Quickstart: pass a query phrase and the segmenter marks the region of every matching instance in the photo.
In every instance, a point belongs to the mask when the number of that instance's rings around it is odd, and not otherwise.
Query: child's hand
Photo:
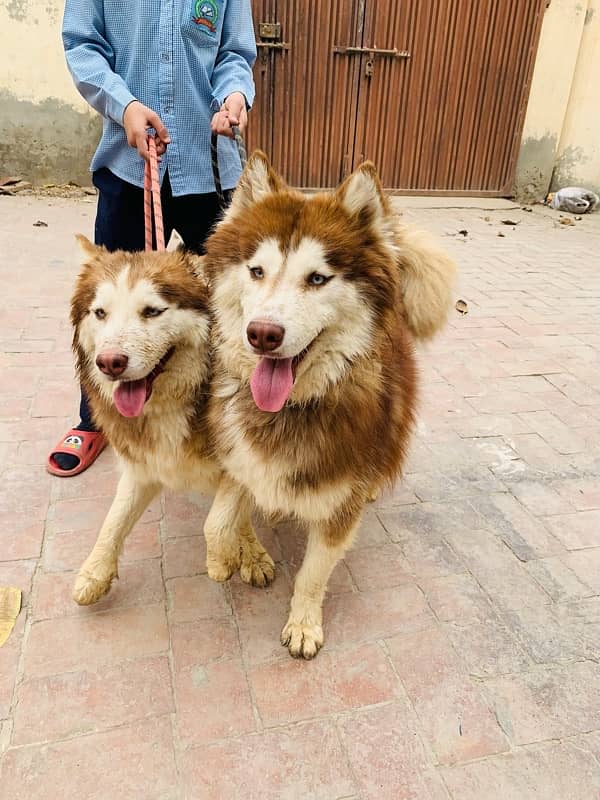
[[[153,128],[156,132],[156,147],[159,158],[166,150],[167,146],[170,142],[170,136],[160,117],[155,112],[138,101],[133,101],[126,107],[123,117],[123,121],[128,143],[132,147],[136,148],[140,156],[147,161],[149,157],[149,153],[147,140],[148,134],[148,128]]]
[[[240,92],[235,92],[228,96],[218,112],[213,117],[211,123],[211,130],[215,133],[233,138],[232,126],[239,126],[242,135],[247,125],[247,113],[245,96]]]

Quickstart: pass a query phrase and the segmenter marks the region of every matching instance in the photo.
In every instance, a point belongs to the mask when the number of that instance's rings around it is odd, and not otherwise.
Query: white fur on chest
[[[218,484],[220,469],[215,460],[186,453],[186,446],[190,433],[190,428],[187,416],[183,413],[170,414],[163,412],[153,420],[153,424],[159,427],[154,440],[159,445],[138,454],[141,459],[134,464],[123,458],[125,468],[133,470],[140,479],[146,482],[157,482],[174,491],[185,491],[193,489],[204,493],[214,493]]]

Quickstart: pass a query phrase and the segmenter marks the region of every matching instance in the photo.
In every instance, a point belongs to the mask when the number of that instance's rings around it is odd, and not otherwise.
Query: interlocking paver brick
[[[565,557],[565,562],[581,581],[588,585],[594,590],[595,594],[600,594],[600,547],[595,548],[568,553],[570,554]]]
[[[573,430],[549,411],[533,411],[519,415],[524,424],[529,427],[529,431],[537,433],[545,440],[558,452],[562,454],[582,453],[585,449],[585,439],[581,433]]]
[[[600,510],[600,480],[591,478],[574,478],[555,481],[551,484],[553,489],[568,502],[578,511]]]
[[[247,800],[280,800],[284,798],[310,798],[314,800],[330,800],[334,798],[351,798],[356,790],[351,770],[332,724],[325,722],[317,722],[245,736],[202,748],[193,748],[184,753],[180,760],[185,796],[197,800],[243,797]]]
[[[589,215],[572,227],[555,226],[556,213],[536,207],[532,214],[511,210],[523,223],[496,236],[507,210],[405,208],[403,216],[437,232],[461,264],[457,296],[469,303],[466,317],[452,310],[446,331],[420,352],[421,406],[404,478],[367,508],[355,546],[333,574],[324,608],[325,646],[314,663],[295,663],[279,643],[294,579],[305,550],[305,536],[294,524],[255,520],[260,537],[277,563],[277,579],[267,591],[246,586],[237,575],[224,587],[207,579],[202,529],[211,498],[170,493],[155,501],[127,541],[113,591],[94,608],[80,609],[70,599],[71,582],[94,542],[117,485],[117,459],[108,447],[91,470],[74,479],[56,480],[43,471],[47,453],[73,421],[77,401],[67,302],[80,259],[72,234],[93,229],[94,202],[22,197],[0,198],[0,272],[8,276],[0,319],[0,466],[1,478],[0,585],[15,584],[24,590],[24,607],[9,641],[0,649],[0,794],[12,797],[72,797],[85,790],[97,800],[119,796],[181,800],[235,796],[276,798],[459,800],[589,799],[599,794],[600,732],[597,664],[600,660],[600,387],[598,318],[600,215]],[[41,217],[49,228],[31,227]]]
[[[506,611],[502,616],[520,641],[524,648],[537,663],[546,663],[566,661],[584,658],[589,651],[597,651],[600,644],[600,629],[597,623],[595,606],[584,600],[562,604],[531,606]],[[598,598],[592,598],[590,602],[594,602]]]
[[[440,762],[447,764],[485,756],[508,749],[508,744],[493,714],[477,686],[464,669],[447,638],[440,628],[433,627],[410,635],[401,635],[387,640],[391,658],[413,705],[428,739]]]
[[[164,531],[167,538],[175,538],[183,536],[201,536],[204,519],[210,508],[210,499],[198,496],[186,497],[168,492],[164,495]]]
[[[519,455],[531,468],[544,473],[548,471],[554,471],[564,466],[568,465],[568,458],[560,454],[553,448],[538,433],[531,433],[529,434],[513,434],[510,438],[511,444]]]
[[[169,603],[169,613],[171,621],[175,623],[188,622],[193,622],[199,619],[231,615],[231,610],[227,600],[224,587],[209,579],[207,575],[196,575],[189,577],[181,577],[170,579],[166,584]]]
[[[3,558],[6,562],[33,559],[39,558],[42,548],[45,526],[45,520],[28,519],[24,514],[17,517],[11,518],[9,523],[0,528],[0,548]],[[10,512],[6,512],[8,520]]]
[[[527,561],[552,555],[558,553],[562,553],[564,549],[556,538],[549,533],[547,528],[541,520],[537,519],[525,509],[521,503],[510,493],[495,493],[490,495],[471,499],[471,504],[479,513],[489,528],[497,533],[505,543],[521,561]]]
[[[600,511],[595,510],[550,517],[544,521],[545,525],[564,546],[568,550],[575,550],[600,547]]]
[[[438,619],[445,622],[457,620],[463,624],[474,622],[480,622],[490,618],[493,614],[493,607],[489,599],[475,580],[470,574],[451,575],[436,579],[420,581],[420,585],[430,605]]]
[[[517,608],[525,606],[536,606],[550,602],[550,598],[527,572],[505,544],[489,530],[478,530],[451,534],[448,538],[449,542],[496,605],[502,608]]]
[[[360,591],[376,590],[382,586],[393,587],[405,583],[412,582],[411,566],[399,545],[395,544],[387,544],[348,552],[345,560],[354,582]]]
[[[324,606],[324,622],[326,630],[327,641],[331,647],[354,641],[373,641],[402,631],[409,632],[422,629],[430,624],[433,616],[422,592],[415,584],[403,584],[393,589],[381,589],[377,591],[343,594],[326,599]]]
[[[256,729],[248,680],[241,659],[236,658],[177,669],[174,676],[175,695],[177,711],[177,726],[179,741],[183,747],[205,744],[220,739],[252,732]]]
[[[140,657],[165,652],[169,646],[169,636],[164,607],[160,603],[152,606],[117,609],[99,613],[89,613],[89,609],[80,609],[80,613],[71,616],[39,621],[33,624],[29,634],[25,658],[25,676],[37,677],[112,663],[120,659]]]
[[[165,579],[185,576],[189,577],[207,572],[206,561],[206,541],[200,531],[196,536],[179,537],[175,539],[167,539],[164,544],[163,557],[163,571]]]
[[[579,662],[566,665],[543,668],[522,674],[490,679],[485,682],[485,692],[491,703],[503,729],[513,744],[523,745],[572,735],[600,729],[600,664],[589,662]]]
[[[444,630],[452,642],[455,650],[462,658],[470,675],[479,678],[518,672],[528,669],[531,662],[514,636],[503,622],[494,618],[489,618],[483,621],[466,624],[461,621],[445,624]]]
[[[85,499],[85,503],[78,499],[72,499],[58,500],[54,505],[54,513],[49,523],[54,534],[77,530],[86,530],[90,528],[95,528],[99,531],[112,503],[112,496],[103,496],[89,497]],[[157,504],[152,504],[142,514],[139,524],[146,524],[154,522],[159,518],[161,513]]]
[[[554,800],[559,797],[571,800],[589,800],[600,795],[600,775],[597,762],[591,754],[580,749],[575,743],[565,742],[538,748],[528,748],[465,765],[446,768],[441,771],[454,800],[525,800],[533,797],[537,800]]]
[[[164,593],[160,562],[158,559],[148,559],[133,563],[123,563],[119,568],[119,578],[114,579],[109,593],[85,611],[91,613],[135,605],[153,604],[163,601]],[[72,591],[76,576],[75,572],[47,573],[40,570],[35,577],[32,607],[32,619],[38,620],[75,615],[81,616],[82,611],[72,599]]]
[[[98,528],[89,530],[62,533],[52,536],[46,536],[42,560],[43,568],[48,572],[56,572],[78,570],[92,550],[98,536]],[[124,548],[119,560],[120,565],[132,562],[160,557],[162,551],[158,523],[152,523],[144,525],[137,525],[126,539]]]
[[[13,691],[17,681],[23,638],[24,618],[22,615],[16,622],[9,640],[0,648],[0,719],[9,717],[12,701]]]
[[[569,513],[574,508],[568,501],[564,499],[549,485],[538,481],[524,480],[517,483],[512,487],[512,491],[516,498],[535,516],[542,517]]]
[[[75,735],[95,732],[140,720],[150,716],[159,716],[173,711],[168,660],[164,657],[131,660],[117,665],[32,679],[24,682],[17,689],[12,744],[19,745],[70,738]]]
[[[231,580],[231,589],[232,603],[239,634],[240,647],[248,664],[252,665],[272,660],[289,658],[288,651],[280,645],[280,633],[288,617],[290,600],[292,593],[292,586],[284,569],[279,569],[276,579],[269,587],[259,590],[246,584],[237,576]]]
[[[142,722],[108,731],[54,743],[10,749],[3,758],[2,789],[8,798],[26,798],[30,800],[46,800],[50,797],[71,798],[80,795],[84,786],[88,797],[98,800],[117,797],[142,798],[146,800],[164,800],[176,797],[177,775],[174,757],[170,718],[166,716],[159,719]]]
[[[574,571],[568,567],[559,556],[532,561],[527,564],[527,570],[531,574],[556,603],[588,597],[595,594],[594,590],[578,578]]]
[[[174,624],[170,626],[172,655],[174,668],[179,670],[223,659],[230,659],[236,656],[238,652],[238,633],[233,619],[220,617],[216,619],[204,619],[197,622]]]
[[[460,532],[464,529],[481,528],[486,522],[475,509],[470,501],[466,500],[443,503],[431,503],[425,502],[393,510],[383,509],[378,515],[393,541],[398,542],[403,546],[408,542],[418,537],[439,541],[452,532]]]
[[[22,593],[22,606],[26,607],[29,603],[31,589],[36,562],[33,558],[29,560],[0,562],[0,586],[13,586],[19,588]]]
[[[359,797],[369,800],[395,800],[399,798],[406,800],[446,800],[448,796],[441,780],[432,767],[426,748],[422,742],[414,712],[406,702],[400,701],[380,707],[363,711],[351,716],[343,716],[338,723],[342,740],[348,754],[360,791]]]
[[[262,721],[268,727],[375,704],[394,699],[400,690],[400,685],[382,649],[376,644],[364,644],[341,650],[321,652],[320,656],[308,664],[291,659],[255,667],[249,670],[249,676]]]

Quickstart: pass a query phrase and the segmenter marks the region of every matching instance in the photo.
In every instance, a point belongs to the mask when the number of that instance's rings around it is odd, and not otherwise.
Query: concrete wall
[[[38,183],[76,181],[83,184],[89,183],[88,165],[100,133],[101,121],[76,92],[65,64],[60,35],[63,7],[63,0],[0,0],[0,176],[19,175]],[[545,16],[528,105],[514,191],[521,199],[541,200],[551,188],[577,183],[599,191],[600,182],[600,0],[553,0]]]
[[[75,90],[65,64],[60,34],[63,9],[63,0],[0,0],[0,176],[19,175],[38,183],[75,181],[89,185],[89,162],[100,133],[100,119],[87,105]]]
[[[579,184],[592,188],[600,183],[600,150],[598,146],[600,123],[600,0],[553,0],[546,12],[532,82],[515,182],[515,194],[522,200],[542,200],[551,188]]]
[[[571,92],[570,99],[560,139],[551,189],[555,190],[565,186],[582,185],[600,194],[600,0],[589,0]]]

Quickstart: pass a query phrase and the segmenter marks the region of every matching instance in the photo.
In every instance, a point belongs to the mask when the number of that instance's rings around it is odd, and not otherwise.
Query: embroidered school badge
[[[219,11],[217,3],[212,0],[194,0],[194,14],[193,21],[197,24],[204,27],[211,33],[215,33],[218,19]]]

